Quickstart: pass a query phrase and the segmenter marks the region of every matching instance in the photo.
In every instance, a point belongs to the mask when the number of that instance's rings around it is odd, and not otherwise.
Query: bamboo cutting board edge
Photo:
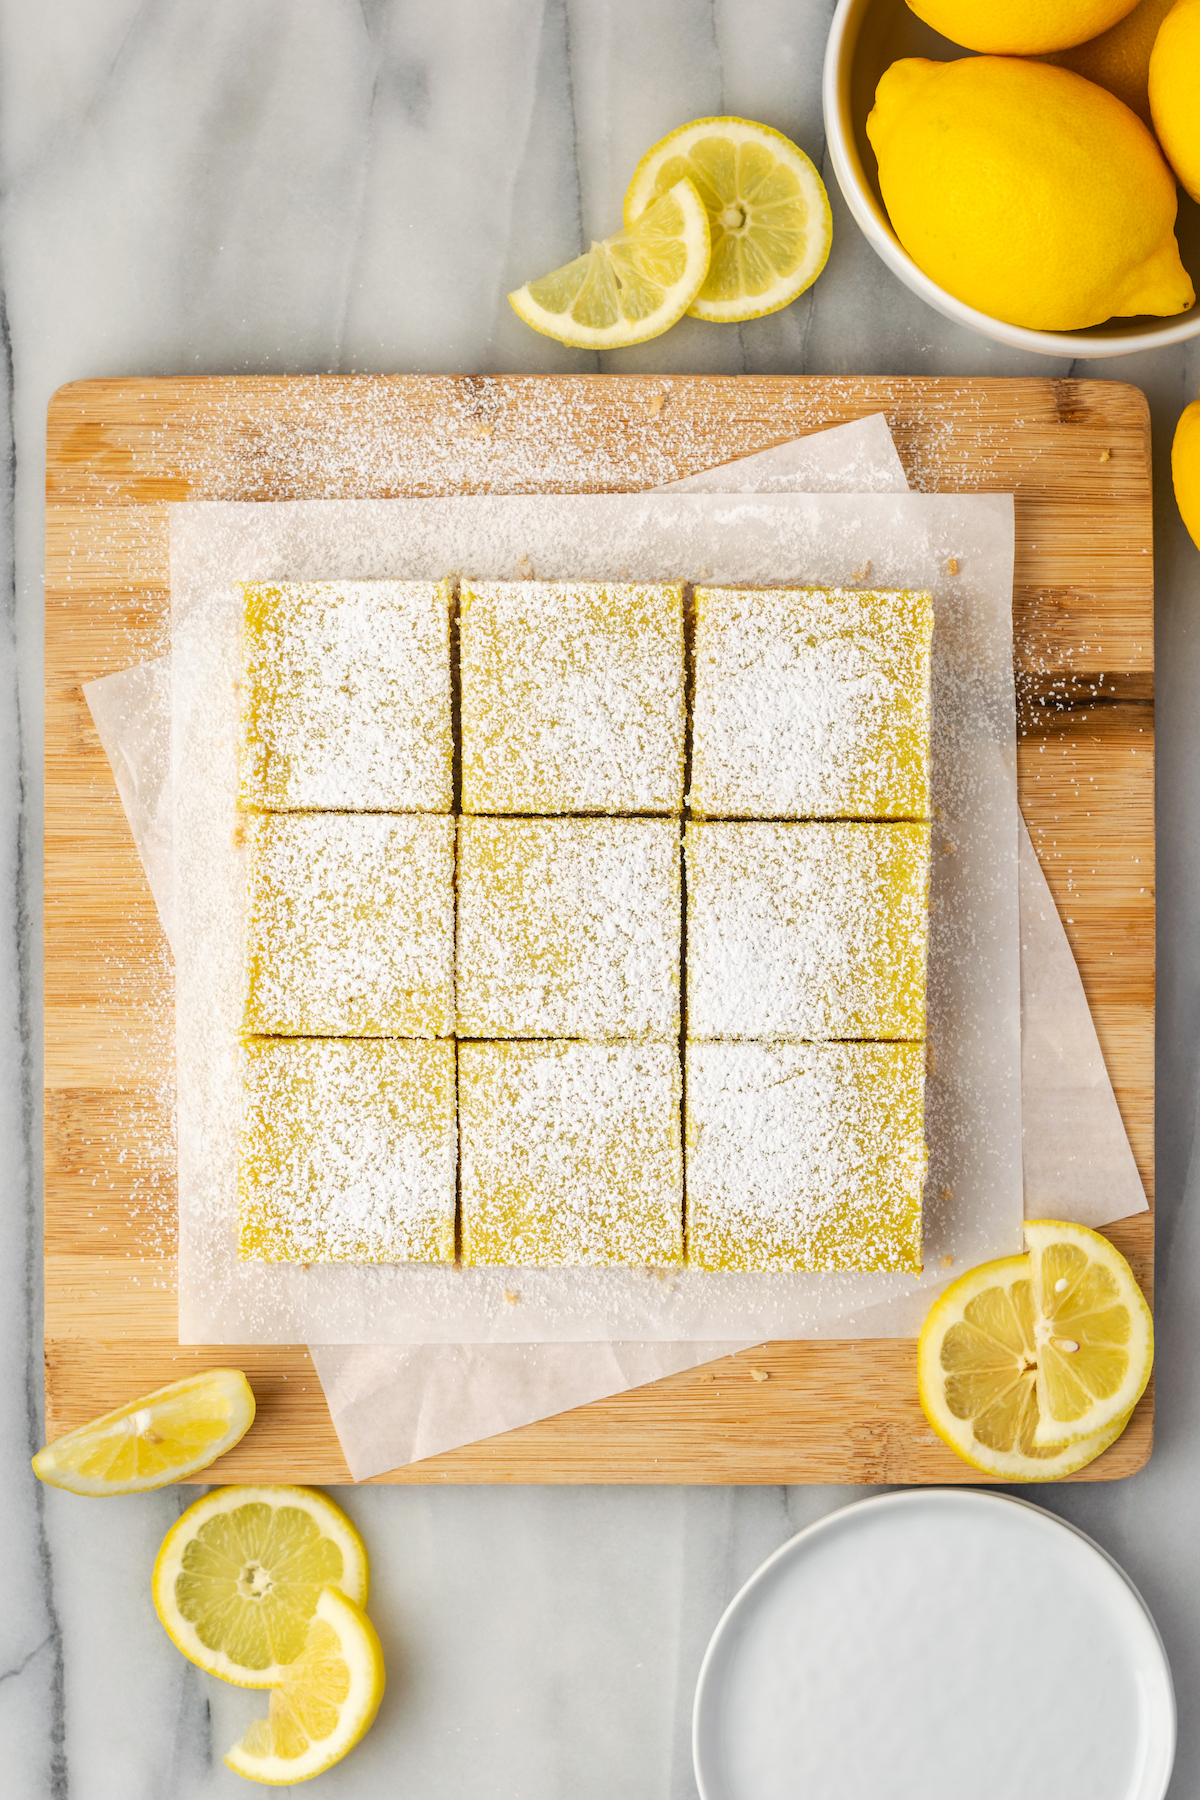
[[[1014,605],[1020,715],[1021,801],[1072,940],[1144,1180],[1152,1176],[1153,1072],[1152,592],[1147,413],[1138,390],[1113,382],[778,378],[308,377],[95,381],[63,388],[50,405],[47,478],[47,1411],[51,1433],[233,1351],[185,1349],[173,1341],[170,1172],[162,1156],[169,961],[109,772],[82,701],[80,682],[162,651],[167,596],[165,503],[171,499],[470,491],[510,482],[575,492],[598,470],[597,488],[639,487],[876,410],[886,410],[913,485],[1015,491],[1019,529]],[[934,1440],[916,1403],[910,1342],[776,1344],[378,1478],[405,1481],[982,1481]],[[260,1397],[260,1421],[245,1443],[198,1479],[342,1481],[349,1477],[306,1352],[238,1350]],[[1140,1468],[1151,1450],[1152,1402],[1147,1396],[1126,1435],[1081,1478],[1109,1479]],[[1111,1229],[1149,1288],[1153,1218],[1142,1214]],[[550,409],[558,435],[530,449],[530,422]]]

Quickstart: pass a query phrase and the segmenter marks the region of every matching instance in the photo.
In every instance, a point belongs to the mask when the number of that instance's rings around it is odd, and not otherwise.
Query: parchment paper
[[[451,500],[178,505],[171,509],[172,665],[176,870],[181,1342],[752,1341],[768,1337],[909,1334],[948,1272],[1019,1248],[1021,1219],[1019,1003],[1014,716],[1011,655],[1012,505],[1009,496],[782,494],[739,496],[662,492],[648,495],[460,498]],[[636,1270],[491,1270],[428,1266],[275,1265],[239,1262],[235,1253],[237,1047],[241,982],[242,854],[233,839],[240,623],[234,579],[313,578],[340,575],[427,578],[453,569],[483,577],[697,579],[758,585],[787,582],[929,588],[935,595],[933,768],[936,812],[930,962],[930,1034],[934,1055],[926,1105],[931,1162],[924,1275],[827,1276],[672,1273],[663,1278]]]

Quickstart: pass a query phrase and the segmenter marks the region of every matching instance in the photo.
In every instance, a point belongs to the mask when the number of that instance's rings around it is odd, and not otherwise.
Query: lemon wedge
[[[964,1274],[933,1304],[918,1340],[918,1386],[922,1406],[934,1430],[963,1460],[994,1478],[1009,1481],[1046,1481],[1073,1474],[1100,1455],[1121,1434],[1149,1375],[1152,1350],[1150,1316],[1128,1266],[1107,1240],[1083,1227],[1053,1222],[1026,1222],[1028,1253],[984,1264]],[[1111,1388],[1110,1396],[1096,1412],[1084,1408],[1070,1425],[1042,1411],[1043,1364],[1082,1357],[1078,1373]],[[1113,1308],[1124,1309],[1130,1328],[1119,1354],[1131,1356],[1129,1367],[1114,1368],[1111,1343],[1123,1330]],[[1078,1374],[1068,1385],[1075,1396]],[[1111,1280],[1123,1298],[1112,1295]]]
[[[211,1490],[184,1512],[164,1537],[153,1571],[152,1596],[161,1623],[182,1653],[207,1672],[238,1685],[260,1688],[273,1686],[301,1655],[319,1597],[326,1586],[335,1586],[359,1606],[366,1605],[369,1566],[363,1541],[349,1519],[325,1494],[311,1488],[272,1485],[227,1487]]]
[[[208,1466],[244,1437],[256,1414],[253,1391],[239,1370],[215,1368],[140,1397],[52,1441],[32,1459],[33,1470],[42,1482],[82,1495],[99,1497],[148,1491],[178,1481]]]
[[[1038,1443],[1074,1443],[1127,1418],[1148,1383],[1153,1359],[1153,1319],[1127,1261],[1104,1236],[1085,1227],[1062,1222],[1038,1221],[1025,1224],[1037,1305],[1035,1325],[1038,1360]]]
[[[712,246],[707,276],[688,309],[693,316],[713,322],[739,322],[763,316],[790,304],[816,280],[828,257],[833,230],[827,192],[813,163],[794,143],[770,127],[735,117],[698,119],[675,130],[650,149],[638,164],[624,201],[625,224],[633,226],[664,192],[686,177],[693,182],[707,210]]]
[[[361,1608],[332,1586],[320,1592],[300,1655],[272,1687],[267,1717],[258,1719],[222,1760],[232,1771],[259,1783],[282,1786],[309,1779],[341,1760],[363,1737],[375,1718],[386,1685],[382,1650],[376,1632]]]
[[[700,289],[708,269],[710,249],[709,216],[690,179],[677,179],[626,229],[602,242],[593,242],[589,251],[557,270],[514,291],[508,299],[520,317],[534,329],[565,344],[597,350],[630,347],[662,334],[684,314]]]

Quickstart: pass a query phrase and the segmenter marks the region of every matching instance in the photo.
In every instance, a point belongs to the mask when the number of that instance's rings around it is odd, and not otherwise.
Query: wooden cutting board
[[[176,1343],[170,955],[80,685],[168,648],[168,501],[425,495],[488,491],[614,491],[646,487],[882,409],[915,487],[1016,494],[1015,624],[1021,803],[1080,967],[1110,1074],[1148,1194],[1153,1182],[1154,909],[1152,540],[1148,410],[1141,392],[1125,384],[1074,380],[369,376],[86,381],[61,389],[49,406],[47,504],[45,963],[45,1244],[47,1432],[55,1435],[137,1394],[214,1363],[243,1366],[257,1393],[259,1417],[250,1437],[199,1480],[338,1482],[350,1479],[305,1348],[203,1350]],[[380,1479],[410,1482],[962,1482],[978,1479],[930,1433],[917,1402],[911,1341],[780,1343],[437,1457]],[[1148,1393],[1123,1437],[1079,1478],[1112,1479],[1140,1469],[1151,1450],[1152,1398]],[[1109,1230],[1150,1292],[1154,1216],[1144,1213]]]

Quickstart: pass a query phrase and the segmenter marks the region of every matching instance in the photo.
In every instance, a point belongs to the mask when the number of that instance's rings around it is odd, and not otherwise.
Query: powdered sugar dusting
[[[428,1038],[452,1035],[454,1014],[454,821],[448,817],[323,814],[261,815],[248,820],[249,860],[247,903],[245,1031],[259,1035]]]
[[[929,827],[910,823],[737,823],[691,823],[686,827],[688,1037],[695,1039],[919,1039],[924,1037],[929,848]]]
[[[453,1045],[376,1040],[252,1039],[241,1049],[244,1092],[239,1164],[239,1255],[269,1261],[452,1262],[455,1252],[455,1058]]]
[[[680,1069],[675,1046],[542,1043],[466,1044],[460,1048],[461,1209],[463,1261],[468,1264],[573,1265],[678,1264],[682,1257],[682,1160],[680,1136]]]
[[[707,1044],[687,1046],[687,1130],[688,1250],[691,1263],[709,1269],[846,1271],[913,1270],[921,1267],[921,1206],[926,1157],[922,1120],[924,1046],[909,1044]]]
[[[464,811],[477,813],[599,813],[678,812],[682,807],[684,762],[684,693],[683,588],[679,585],[577,585],[531,581],[515,583],[463,582],[460,595],[460,659],[462,698],[462,786]]]
[[[679,1032],[680,892],[679,828],[673,821],[646,819],[467,819],[460,823],[458,878],[458,1036],[493,1038],[526,1037],[674,1039]]]
[[[928,818],[929,811],[930,650],[933,627],[932,596],[905,592],[790,589],[742,590],[697,587],[691,805],[702,816],[771,818]]]
[[[243,706],[240,805],[274,811],[334,809],[449,812],[452,802],[451,691],[449,629],[451,594],[449,583],[351,582],[245,585]]]

